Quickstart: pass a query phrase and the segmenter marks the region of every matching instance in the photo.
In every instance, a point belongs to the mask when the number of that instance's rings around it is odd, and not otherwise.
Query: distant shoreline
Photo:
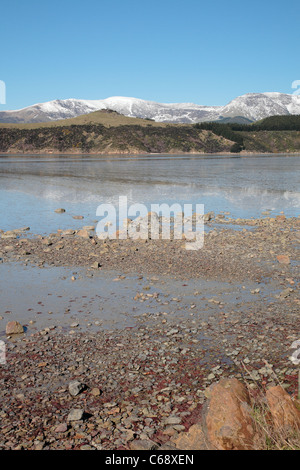
[[[285,152],[275,153],[249,152],[243,151],[239,153],[221,152],[215,152],[211,153],[203,152],[189,152],[167,153],[153,153],[117,152],[119,153],[113,152],[112,153],[106,152],[101,153],[97,152],[84,153],[78,152],[67,153],[48,151],[36,153],[35,152],[17,153],[7,152],[9,153],[0,153],[0,157],[10,157],[8,158],[17,157],[47,157],[51,156],[56,157],[127,157],[161,157],[166,156],[170,157],[189,156],[202,156],[200,157],[210,156],[243,157],[254,157],[295,156],[300,156],[300,152]]]

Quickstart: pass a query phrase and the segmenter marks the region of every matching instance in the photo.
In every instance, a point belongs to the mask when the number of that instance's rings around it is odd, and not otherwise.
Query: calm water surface
[[[154,155],[137,157],[73,156],[32,156],[0,157],[0,229],[7,230],[29,225],[33,233],[47,233],[55,231],[59,228],[78,228],[96,221],[96,210],[98,205],[104,203],[118,204],[119,196],[127,196],[129,204],[136,203],[147,204],[149,211],[152,203],[196,203],[205,205],[205,211],[228,212],[235,217],[259,217],[263,211],[270,210],[273,216],[283,211],[288,216],[298,216],[300,212],[300,156],[256,156],[250,157],[230,156],[189,156],[185,155],[169,156],[160,156]],[[59,207],[66,208],[66,213],[58,215],[53,211]],[[73,220],[72,215],[83,215],[84,219],[80,221]]]

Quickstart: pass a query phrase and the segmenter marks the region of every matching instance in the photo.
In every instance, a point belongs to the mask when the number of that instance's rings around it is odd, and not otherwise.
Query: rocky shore
[[[280,383],[291,398],[297,395],[298,368],[290,361],[292,343],[299,338],[299,235],[300,219],[281,216],[246,220],[237,220],[211,215],[206,221],[205,245],[201,250],[187,251],[184,240],[99,240],[90,226],[79,231],[71,229],[43,236],[30,236],[30,231],[24,229],[2,233],[0,241],[0,262],[33,265],[35,270],[52,266],[85,267],[87,274],[118,272],[120,282],[131,273],[156,280],[155,289],[138,288],[132,300],[138,307],[133,327],[104,329],[99,327],[90,331],[81,331],[75,322],[63,331],[55,326],[19,335],[9,334],[4,337],[6,348],[6,364],[0,365],[1,399],[0,449],[151,449],[218,448],[219,444],[207,438],[203,418],[207,413],[207,402],[211,397],[211,387],[225,378],[247,383],[248,391],[255,396]],[[240,289],[233,303],[220,290],[208,298],[206,290],[195,290],[193,300],[183,310],[180,290],[176,297],[163,297],[158,289],[161,275],[180,282],[183,289],[191,280],[224,281]],[[14,319],[12,313],[1,312],[1,326]],[[197,307],[200,297],[206,308],[206,315]],[[241,444],[232,443],[234,449]],[[253,441],[250,447],[259,445]]]

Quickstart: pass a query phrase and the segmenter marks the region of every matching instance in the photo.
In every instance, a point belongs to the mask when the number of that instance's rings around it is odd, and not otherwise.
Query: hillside
[[[208,130],[201,131],[190,125],[169,125],[136,118],[129,118],[110,111],[97,111],[97,112],[71,119],[41,124],[0,124],[0,152],[5,153],[107,153],[115,154],[120,153],[202,153],[229,152],[235,143]]]
[[[0,124],[0,153],[63,153],[68,154],[77,153],[108,154],[167,153],[239,153],[243,151],[247,152],[268,153],[279,153],[300,152],[300,116],[277,116],[268,118],[256,123],[249,124],[209,122],[191,125],[158,123],[148,119],[130,118],[109,110],[102,110],[75,118],[47,123],[17,124]]]
[[[126,125],[150,126],[161,127],[167,126],[166,124],[153,121],[154,120],[128,117],[110,109],[102,110],[96,111],[76,117],[67,119],[62,119],[50,122],[36,123],[0,123],[0,128],[32,129],[55,127],[59,127],[75,125],[82,125],[89,124],[102,125],[106,127]]]
[[[212,123],[199,123],[194,126],[200,130],[209,130],[218,135],[235,142],[235,144],[230,151],[239,152],[243,151],[250,152],[273,153],[289,153],[300,152],[300,115],[289,115],[287,116],[272,116],[250,124],[228,123],[210,122]]]

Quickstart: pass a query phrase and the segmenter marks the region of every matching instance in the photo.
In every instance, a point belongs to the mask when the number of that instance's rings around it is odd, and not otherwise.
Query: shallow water
[[[111,202],[118,209],[119,196],[127,196],[129,205],[136,203],[146,204],[150,211],[152,204],[172,203],[187,204],[204,204],[204,211],[229,212],[231,216],[244,218],[259,217],[263,211],[270,210],[271,216],[283,211],[288,216],[298,216],[300,207],[300,155],[262,156],[241,157],[233,155],[223,156],[212,155],[206,156],[192,156],[188,155],[166,156],[153,155],[149,156],[119,157],[91,156],[0,156],[0,210],[1,216],[0,229],[7,230],[30,226],[32,233],[50,233],[58,229],[77,228],[95,223],[99,218],[95,217],[98,205]],[[67,210],[65,214],[57,214],[53,211],[61,206]],[[84,220],[73,220],[72,215],[84,215]]]
[[[27,334],[52,325],[65,331],[76,330],[91,330],[135,327],[138,319],[147,322],[158,317],[172,323],[181,322],[185,317],[199,321],[208,321],[215,315],[219,321],[218,310],[231,311],[243,304],[243,313],[249,304],[253,309],[253,302],[271,301],[276,293],[271,286],[260,284],[260,294],[253,296],[251,290],[257,288],[257,283],[251,282],[241,285],[222,282],[193,279],[184,281],[164,276],[144,277],[137,275],[120,276],[118,272],[91,272],[83,268],[49,267],[39,268],[18,263],[1,263],[0,268],[0,314],[0,337],[5,337],[5,324],[11,320],[17,320],[27,328]],[[145,300],[133,300],[137,293],[145,293]],[[212,301],[220,299],[225,304],[220,306]],[[71,328],[73,322],[78,322],[78,327]],[[205,334],[203,338],[209,340],[209,336]],[[72,281],[72,275],[76,280]]]

